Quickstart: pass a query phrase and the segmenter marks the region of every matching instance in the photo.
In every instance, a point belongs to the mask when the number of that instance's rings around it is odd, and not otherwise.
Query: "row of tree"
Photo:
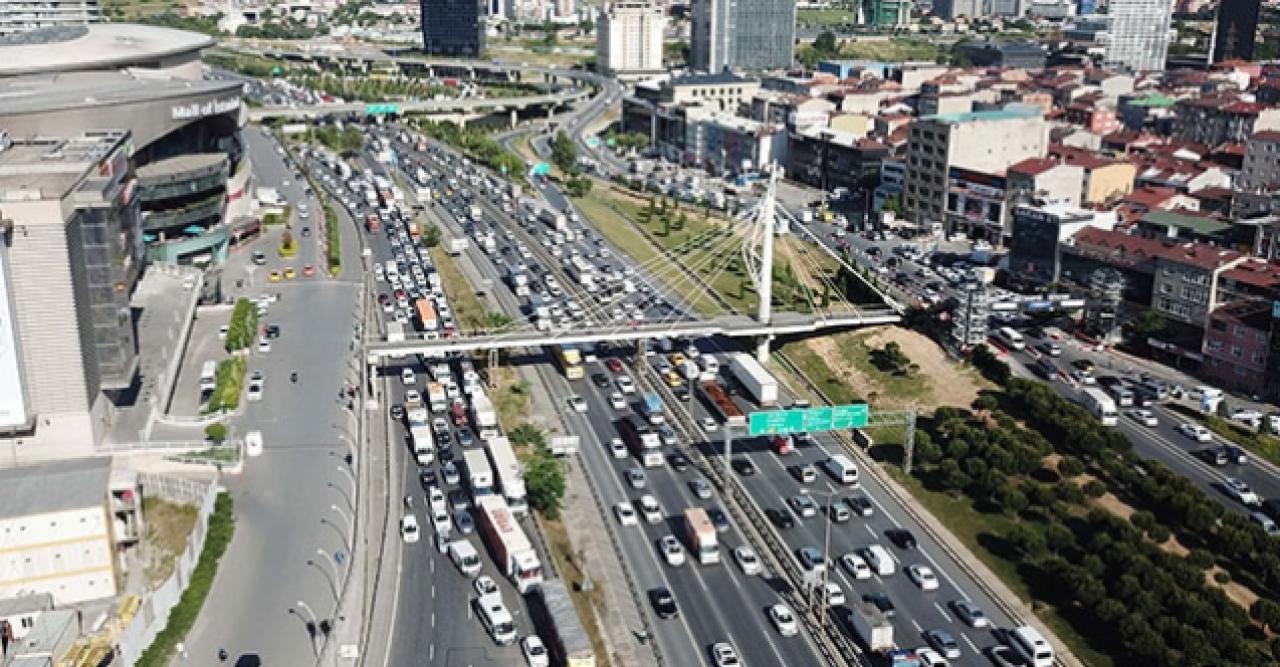
[[[563,465],[560,460],[552,455],[547,445],[545,431],[531,424],[525,423],[514,427],[509,434],[512,443],[529,449],[530,455],[525,461],[525,480],[528,498],[531,507],[548,519],[555,520],[559,519],[566,487]]]
[[[480,162],[510,178],[522,181],[525,164],[522,158],[508,150],[491,136],[477,131],[463,129],[451,122],[436,123],[423,121],[418,124],[418,128],[427,135],[461,150]]]

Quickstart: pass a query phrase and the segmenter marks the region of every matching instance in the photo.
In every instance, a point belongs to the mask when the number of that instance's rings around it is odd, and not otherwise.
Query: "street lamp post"
[[[330,509],[342,517],[348,527],[348,536],[345,541],[349,553],[354,550],[353,534],[354,528],[354,519],[341,510],[336,504],[331,504]]]
[[[297,600],[294,608],[290,608],[289,612],[300,617],[304,622],[315,657],[319,659],[319,650],[316,644],[316,634],[319,627],[318,618],[312,609],[303,600]],[[306,616],[303,616],[297,609],[301,609],[306,612]]]

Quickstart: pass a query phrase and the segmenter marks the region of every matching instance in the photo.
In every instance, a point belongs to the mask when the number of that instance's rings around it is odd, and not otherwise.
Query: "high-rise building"
[[[1103,65],[1106,69],[1117,69],[1132,72],[1164,71],[1170,37],[1170,28],[1173,5],[1172,0],[1113,0],[1108,6],[1109,27]]]
[[[985,9],[983,0],[933,0],[933,14],[946,20],[952,20],[960,16],[971,17],[981,16]]]
[[[0,0],[0,35],[19,33],[47,27],[82,25],[99,21],[101,17],[98,0]]]
[[[743,70],[760,70],[786,68],[793,64],[796,14],[796,3],[792,0],[694,0],[691,42],[691,65],[693,69],[713,73],[729,68]]]
[[[909,24],[912,5],[911,0],[863,0],[859,4],[857,22],[861,25],[865,25],[873,27],[897,27]]]
[[[424,50],[430,55],[478,57],[484,49],[485,25],[481,18],[486,8],[486,0],[421,0],[421,21],[424,38]]]
[[[1252,60],[1254,56],[1254,48],[1260,10],[1260,0],[1221,0],[1218,8],[1212,43],[1211,62],[1220,62],[1233,59]]]
[[[663,66],[663,33],[667,22],[663,8],[652,0],[622,0],[606,5],[599,15],[597,21],[597,66],[600,71],[609,75],[661,71]]]

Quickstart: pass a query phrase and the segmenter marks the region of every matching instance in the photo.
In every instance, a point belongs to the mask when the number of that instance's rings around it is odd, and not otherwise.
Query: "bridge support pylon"
[[[760,337],[757,341],[756,356],[757,360],[762,364],[766,364],[770,361],[771,353],[771,344],[776,336],[769,334]]]
[[[517,126],[518,122],[518,115],[516,109],[512,109],[510,112],[510,128],[513,129]]]

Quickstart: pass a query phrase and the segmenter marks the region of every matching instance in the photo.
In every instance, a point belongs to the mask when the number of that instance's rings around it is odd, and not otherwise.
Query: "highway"
[[[875,480],[865,475],[862,490],[876,507],[872,516],[832,526],[830,555],[832,559],[877,542],[888,547],[901,567],[917,562],[931,564],[941,579],[940,591],[923,594],[903,573],[854,583],[842,569],[833,569],[833,577],[851,599],[872,592],[886,593],[900,611],[893,620],[900,646],[913,647],[924,643],[920,632],[934,628],[948,629],[962,644],[965,657],[953,664],[983,664],[980,648],[996,643],[989,631],[971,629],[956,619],[948,604],[964,597],[982,607],[997,625],[1008,626],[999,609],[930,536],[893,502]],[[618,433],[612,421],[619,413],[609,405],[610,389],[598,389],[588,380],[568,381],[549,364],[540,364],[538,370],[562,406],[570,392],[582,396],[589,407],[584,415],[565,409],[566,420],[583,428],[582,458],[607,505],[639,495],[624,484],[621,473],[636,463],[631,459],[612,459],[605,444]],[[784,468],[799,462],[816,464],[844,448],[835,440],[819,435],[812,444],[783,459],[770,452],[761,439],[741,439],[734,449],[753,462],[759,474],[743,480],[759,510],[784,507],[783,499],[799,492],[802,487]],[[623,535],[624,555],[644,588],[650,585],[646,576],[667,571],[667,577],[653,583],[671,586],[683,608],[700,603],[710,592],[727,590],[716,577],[722,568],[702,569],[698,578],[682,577],[684,570],[661,565],[652,543],[661,531],[678,530],[678,521],[657,530],[627,528]],[[693,501],[688,484],[694,469],[681,473],[667,467],[649,470],[647,491],[655,494],[669,517]],[[624,372],[657,387],[662,379],[631,364],[637,352],[631,347],[613,346],[585,365],[587,379],[598,373],[612,379],[616,376],[603,364],[612,354],[625,361]],[[764,614],[757,614],[754,622],[724,620],[724,632],[757,663],[757,655],[769,656],[771,647],[743,644],[762,630],[775,641],[779,639],[770,627],[756,628]],[[802,546],[823,546],[825,526],[821,518],[799,521],[796,527],[777,534],[790,551],[789,558]],[[720,467],[720,443],[714,436],[708,444],[704,432],[683,428],[687,435],[677,449],[695,450],[712,464]],[[698,399],[682,404],[667,392],[666,402],[673,415],[688,410],[684,423],[694,424],[711,415]],[[520,226],[486,204],[486,221],[506,226],[513,234],[513,239],[531,249],[540,247]],[[905,551],[890,546],[884,531],[899,527],[909,529],[919,542],[919,549]],[[770,589],[762,595],[742,586],[743,582],[731,579],[747,598],[746,603],[762,610],[777,593]],[[724,354],[733,344],[721,339],[701,339],[697,346],[706,353]],[[682,640],[660,630],[657,638],[665,656]],[[688,633],[699,642],[714,641],[713,629],[689,626]],[[450,233],[461,233],[462,228],[444,207],[435,206],[436,213],[450,224]],[[828,477],[821,475],[818,483],[805,488],[815,494],[826,489]],[[725,539],[730,546],[739,543],[737,529]],[[487,262],[486,255],[469,250],[476,261]],[[745,411],[753,408],[739,395],[740,407]],[[563,201],[552,188],[547,199]],[[408,152],[410,161],[429,158]],[[542,262],[555,268],[559,264],[544,257]],[[725,602],[717,602],[712,609],[724,610]],[[507,308],[519,308],[513,296]],[[758,525],[759,530],[775,530],[772,526]],[[738,625],[754,628],[754,632],[743,631]],[[584,241],[581,251],[593,250]],[[729,566],[732,577],[741,573]],[[774,585],[789,586],[778,579]]]
[[[655,639],[664,658],[677,666],[699,664],[707,660],[707,646],[727,639],[758,664],[812,664],[818,660],[803,638],[779,638],[769,625],[763,610],[779,600],[772,581],[758,576],[747,576],[729,562],[716,566],[685,565],[668,567],[655,547],[662,534],[682,535],[681,513],[685,507],[702,502],[694,499],[685,479],[667,467],[649,470],[646,492],[654,495],[668,519],[662,525],[619,526],[610,508],[622,500],[633,501],[641,495],[623,482],[622,472],[635,465],[631,459],[612,459],[605,444],[618,435],[606,394],[594,390],[586,379],[570,382],[544,362],[537,369],[559,406],[566,406],[571,393],[585,397],[589,409],[584,415],[567,409],[561,414],[571,433],[582,437],[581,458],[594,484],[629,569],[642,592],[662,585],[673,591],[681,612],[679,619],[655,622]],[[540,244],[534,243],[521,226],[487,202],[485,223],[511,232],[512,239],[503,238],[496,256],[519,256],[519,245],[545,253]],[[445,223],[451,235],[462,233],[462,225],[448,208],[437,203],[432,210]],[[520,302],[504,285],[496,291],[507,312],[522,319]],[[473,260],[488,271],[495,285],[502,285],[498,268],[483,254],[471,251]],[[722,535],[725,561],[730,548],[744,542],[735,529]],[[432,157],[402,145],[400,153],[412,161],[434,162]],[[733,611],[743,608],[757,610],[745,620],[734,618]],[[436,173],[446,173],[449,165],[433,162]],[[542,255],[542,266],[559,266],[548,256]],[[610,354],[629,355],[626,349],[616,348]],[[586,242],[579,242],[578,249],[587,252]],[[658,316],[658,308],[650,307],[651,315]],[[572,284],[565,276],[561,284]]]

